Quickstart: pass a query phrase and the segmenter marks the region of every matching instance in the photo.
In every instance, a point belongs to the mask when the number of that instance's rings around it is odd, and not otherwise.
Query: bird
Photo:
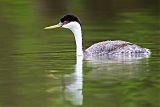
[[[60,22],[58,24],[43,28],[45,29],[62,28],[70,29],[72,32],[75,38],[76,46],[76,55],[79,56],[91,57],[108,56],[113,56],[122,55],[128,56],[140,54],[143,55],[148,56],[152,53],[151,52],[150,50],[146,48],[142,48],[142,47],[137,45],[130,42],[125,41],[121,40],[109,40],[96,43],[92,45],[88,48],[84,50],[83,45],[82,27],[80,20],[76,15],[70,14],[65,14],[60,20]]]

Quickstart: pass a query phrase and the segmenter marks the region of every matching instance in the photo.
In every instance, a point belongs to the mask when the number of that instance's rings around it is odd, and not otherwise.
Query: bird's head
[[[50,29],[62,27],[63,28],[67,28],[71,30],[78,28],[80,26],[80,22],[79,18],[74,15],[66,14],[68,15],[65,15],[61,18],[59,23],[55,25],[43,28],[46,29]]]

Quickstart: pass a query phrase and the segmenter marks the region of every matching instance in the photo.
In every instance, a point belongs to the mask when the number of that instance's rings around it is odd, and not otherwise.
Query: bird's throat
[[[73,32],[75,38],[76,44],[76,55],[81,56],[83,56],[83,51],[82,38],[82,33],[81,28],[77,28],[79,29],[74,29],[70,30]]]

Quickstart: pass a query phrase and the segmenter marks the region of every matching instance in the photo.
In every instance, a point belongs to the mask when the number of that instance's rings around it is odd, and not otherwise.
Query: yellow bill
[[[45,29],[51,29],[58,28],[62,26],[62,23],[58,23],[58,24],[51,26],[43,28]]]

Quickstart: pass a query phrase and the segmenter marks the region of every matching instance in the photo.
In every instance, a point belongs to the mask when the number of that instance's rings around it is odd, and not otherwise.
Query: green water
[[[62,0],[57,1],[51,0],[28,0],[30,1],[22,0],[1,0],[0,3],[0,107],[80,107],[160,107],[160,41],[160,31],[159,2],[158,0],[133,0],[127,1],[121,0],[117,1],[113,0],[88,0],[72,0],[68,1]],[[100,41],[109,40],[122,40],[129,41],[152,50],[152,55],[148,58],[129,60],[109,60],[104,63],[97,63],[89,61],[82,61],[81,57],[76,58],[74,38],[70,30],[64,29],[44,30],[43,28],[48,25],[57,24],[59,20],[65,13],[73,13],[79,16],[82,22],[84,38],[84,47],[87,48],[92,44]]]

